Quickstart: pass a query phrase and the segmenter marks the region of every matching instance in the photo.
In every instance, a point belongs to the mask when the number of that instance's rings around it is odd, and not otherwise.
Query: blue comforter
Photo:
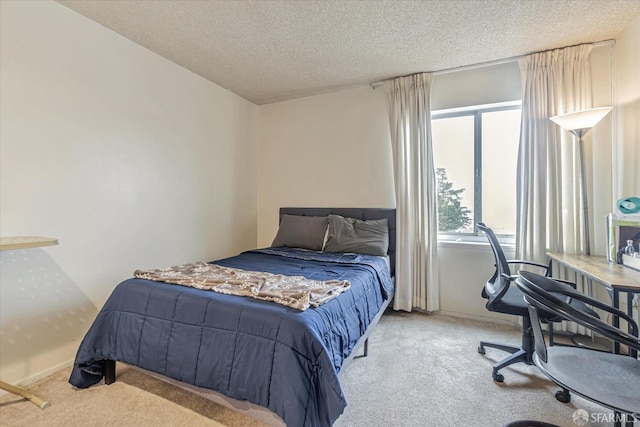
[[[303,312],[270,302],[140,279],[129,279],[118,285],[101,310],[80,346],[69,382],[76,387],[85,388],[97,383],[103,376],[103,360],[114,360],[137,366],[191,384],[215,390],[235,399],[246,400],[268,408],[282,417],[288,426],[330,426],[347,406],[338,378],[342,364],[383,304],[394,292],[386,262],[382,258],[363,255],[323,253],[283,248],[269,248],[252,251],[214,262],[224,266],[289,275],[298,275],[317,280],[349,280],[352,288],[326,304]]]

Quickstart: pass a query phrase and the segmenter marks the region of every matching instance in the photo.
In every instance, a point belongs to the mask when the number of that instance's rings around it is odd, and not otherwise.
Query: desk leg
[[[613,291],[612,304],[614,308],[619,309],[620,305],[620,295],[618,290],[614,288]],[[612,315],[612,322],[614,327],[619,328],[620,323],[618,315]],[[614,340],[614,346],[613,350],[615,354],[620,354],[620,343]]]
[[[0,388],[9,392],[13,394],[21,396],[29,400],[37,406],[41,408],[41,409],[45,409],[51,405],[49,403],[41,399],[32,393],[25,389],[11,385],[0,380]]]
[[[635,294],[631,292],[628,291],[626,292],[627,296],[627,314],[629,318],[634,319],[633,315],[634,313],[633,299]],[[629,354],[632,357],[638,358],[638,351],[632,348],[628,348]],[[629,323],[627,323],[627,331],[630,332],[629,325]]]

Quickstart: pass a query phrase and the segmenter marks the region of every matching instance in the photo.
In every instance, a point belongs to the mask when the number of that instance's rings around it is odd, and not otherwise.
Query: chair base
[[[530,319],[527,317],[523,317],[522,340],[521,347],[491,342],[481,341],[477,351],[481,354],[485,354],[485,347],[495,348],[512,354],[494,365],[492,375],[493,379],[497,382],[503,382],[504,378],[498,371],[503,368],[516,363],[523,362],[529,365],[533,364],[533,351],[534,349],[533,336]]]
[[[523,362],[529,364],[533,364],[531,357],[531,353],[522,348],[514,346],[490,342],[481,341],[477,351],[481,354],[485,354],[485,347],[494,348],[510,353],[511,354],[493,366],[492,376],[495,382],[504,382],[504,376],[498,372],[499,370],[513,364]]]
[[[555,395],[556,400],[563,403],[568,403],[571,401],[571,397],[570,393],[567,389],[563,389],[556,392]]]

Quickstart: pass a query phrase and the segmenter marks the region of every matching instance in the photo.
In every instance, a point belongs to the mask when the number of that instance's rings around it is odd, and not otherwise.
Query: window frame
[[[522,109],[522,104],[521,100],[490,104],[471,106],[441,110],[436,110],[431,112],[431,121],[442,119],[468,116],[472,116],[474,121],[474,191],[473,214],[472,225],[473,223],[473,232],[442,232],[438,231],[438,241],[470,242],[485,241],[485,237],[480,233],[477,227],[477,223],[482,221],[482,114],[491,112],[512,110],[517,109]],[[515,234],[496,234],[502,241],[509,242],[515,242]]]

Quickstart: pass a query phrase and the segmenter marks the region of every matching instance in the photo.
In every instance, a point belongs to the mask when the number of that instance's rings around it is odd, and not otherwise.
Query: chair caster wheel
[[[493,376],[493,380],[497,382],[502,383],[504,380],[504,378],[502,374],[495,372],[491,375]]]
[[[555,396],[557,400],[563,403],[569,403],[571,399],[571,396],[569,392],[565,390],[560,390],[555,393]]]
[[[478,350],[478,353],[483,355],[487,352],[485,352],[485,348],[481,346],[479,346],[477,350]]]

